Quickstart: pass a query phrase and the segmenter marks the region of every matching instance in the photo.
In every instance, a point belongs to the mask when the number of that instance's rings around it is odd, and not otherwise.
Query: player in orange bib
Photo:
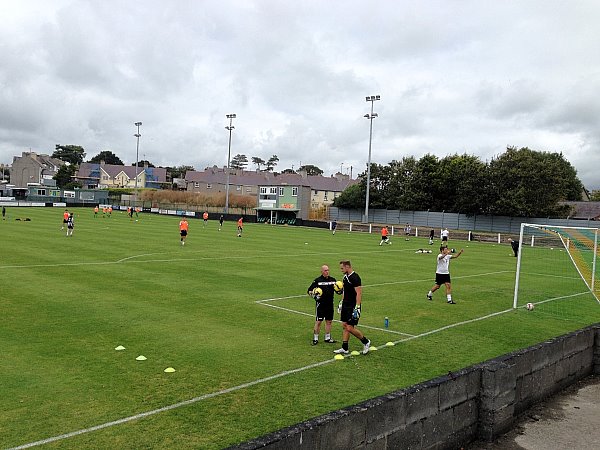
[[[179,223],[180,236],[181,246],[185,245],[185,241],[188,233],[188,228],[189,224],[185,218],[183,218]]]
[[[208,212],[205,211],[203,214],[203,225],[206,226],[207,224],[207,223],[209,216]]]
[[[237,236],[240,237],[242,236],[243,228],[243,217],[240,217],[237,222],[237,228],[238,232]]]
[[[63,223],[61,229],[62,230],[64,230],[65,227],[69,218],[69,213],[67,209],[66,208],[63,214]]]
[[[391,244],[391,241],[389,240],[388,233],[389,235],[388,231],[387,226],[384,226],[381,230],[381,240],[379,244],[380,246],[384,243]]]
[[[96,220],[97,216],[99,209],[97,205],[94,209],[94,217]]]

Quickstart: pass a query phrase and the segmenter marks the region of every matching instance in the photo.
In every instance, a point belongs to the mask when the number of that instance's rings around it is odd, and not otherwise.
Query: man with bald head
[[[319,341],[319,335],[322,321],[325,320],[325,337],[324,342],[329,343],[337,342],[331,338],[331,329],[334,312],[334,307],[333,303],[335,278],[331,277],[329,273],[329,268],[326,264],[321,267],[321,275],[313,281],[307,290],[308,295],[314,298],[316,303],[315,308],[315,322],[313,332],[313,336],[312,345],[317,345]],[[317,288],[322,289],[322,294],[318,295],[313,291]]]

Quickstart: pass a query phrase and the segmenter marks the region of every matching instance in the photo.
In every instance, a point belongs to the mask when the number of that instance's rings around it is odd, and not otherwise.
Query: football
[[[526,305],[526,309],[530,311],[532,311],[534,308],[534,304],[532,303],[527,303]]]
[[[322,289],[318,287],[317,287],[312,291],[312,295],[315,300],[319,300],[321,297],[323,293]]]
[[[341,281],[336,281],[334,285],[334,290],[336,294],[342,294],[343,292],[343,282]]]

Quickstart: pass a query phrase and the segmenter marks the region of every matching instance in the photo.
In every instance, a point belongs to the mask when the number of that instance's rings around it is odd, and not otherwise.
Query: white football
[[[530,311],[532,311],[534,308],[535,307],[533,303],[527,303],[526,305],[526,309]]]

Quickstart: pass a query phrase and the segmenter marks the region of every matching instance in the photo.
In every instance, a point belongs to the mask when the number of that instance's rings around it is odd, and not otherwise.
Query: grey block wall
[[[510,429],[519,415],[537,402],[554,394],[580,379],[592,374],[600,374],[600,323],[592,326],[480,364],[346,408],[336,411],[230,448],[240,450],[268,449],[273,450],[293,449],[326,450],[345,449],[378,450],[405,449],[452,449],[461,447],[476,439],[493,440]]]

